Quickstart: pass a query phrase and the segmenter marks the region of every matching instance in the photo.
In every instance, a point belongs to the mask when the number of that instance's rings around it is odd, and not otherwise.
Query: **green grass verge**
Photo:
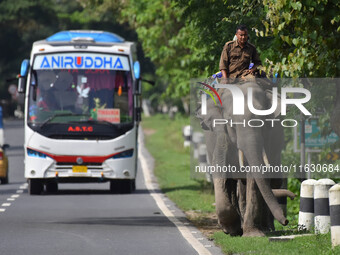
[[[269,254],[267,255],[276,254],[287,254],[291,255],[295,254],[299,255],[306,254],[310,255],[333,254],[340,254],[340,247],[337,247],[337,249],[332,249],[330,241],[330,234],[322,235],[318,235],[298,237],[292,240],[288,241],[271,241],[266,237],[234,237],[226,236],[223,232],[218,232],[213,235],[216,244],[222,247],[223,252],[227,254]]]
[[[194,224],[201,225],[204,218],[205,213],[210,213],[216,211],[213,206],[214,200],[214,196],[210,185],[204,181],[190,179],[190,153],[189,149],[183,147],[182,127],[189,124],[189,118],[185,118],[180,116],[176,116],[175,120],[171,120],[165,115],[155,115],[155,116],[143,118],[142,127],[147,134],[145,136],[145,143],[148,150],[155,159],[155,174],[158,179],[162,191],[184,211],[195,211],[200,213],[202,217],[191,218]],[[215,231],[211,236],[217,245],[219,245],[226,254],[309,254],[340,254],[340,246],[335,249],[331,248],[330,234],[299,237],[291,241],[281,242],[269,242],[268,237],[251,238],[239,237],[231,237],[220,231]],[[279,227],[279,230],[291,230],[286,234],[292,234],[296,228],[297,220],[296,210],[298,210],[298,201],[288,203],[288,214],[294,210],[294,214],[287,217],[291,222],[290,227]]]
[[[212,212],[216,209],[211,205],[214,203],[214,197],[209,184],[203,181],[194,180],[190,178],[190,153],[189,148],[183,148],[182,127],[189,124],[189,119],[178,116],[177,115],[175,121],[171,121],[166,115],[158,115],[148,118],[144,117],[142,124],[144,130],[151,133],[154,131],[155,133],[145,136],[145,144],[151,154],[155,159],[155,175],[157,176],[159,184],[164,193],[184,211],[193,210],[199,210],[203,212]]]

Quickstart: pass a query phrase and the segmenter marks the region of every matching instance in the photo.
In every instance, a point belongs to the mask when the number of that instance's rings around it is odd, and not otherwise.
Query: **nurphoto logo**
[[[295,105],[305,116],[309,116],[313,115],[302,105],[307,102],[311,99],[311,95],[310,91],[304,88],[297,88],[291,87],[289,88],[282,88],[281,93],[281,115],[287,115],[287,105]],[[262,116],[266,116],[274,113],[278,106],[278,90],[276,87],[272,88],[272,104],[270,109],[262,110],[255,109],[253,102],[253,88],[248,86],[247,91],[247,105],[251,113]],[[245,103],[245,97],[242,90],[236,85],[224,84],[219,84],[218,88],[223,88],[227,89],[231,92],[233,99],[233,115],[244,115]],[[207,106],[206,95],[202,93],[201,100],[201,114],[206,116],[207,112]],[[222,107],[222,102],[220,97],[218,93],[214,88],[207,84],[202,82],[198,82],[211,90],[215,94],[219,100]],[[288,93],[301,94],[305,96],[304,98],[287,98]],[[216,106],[216,102],[212,94],[206,89],[201,89],[214,100]]]

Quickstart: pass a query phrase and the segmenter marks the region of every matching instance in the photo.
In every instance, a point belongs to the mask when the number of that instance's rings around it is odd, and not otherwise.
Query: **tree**
[[[315,1],[306,0],[304,1],[279,1],[275,3],[268,0],[263,0],[266,11],[266,18],[263,22],[265,29],[259,32],[259,36],[272,36],[274,39],[274,46],[271,50],[276,50],[271,55],[271,59],[269,67],[273,67],[275,70],[288,77],[335,77],[339,76],[340,64],[340,50],[338,46],[338,42],[340,38],[340,17],[339,12],[340,2],[331,0]]]
[[[267,69],[272,68],[282,76],[295,77],[339,77],[340,73],[340,48],[337,46],[340,39],[340,5],[339,1],[328,0],[316,1],[307,0],[301,1],[280,1],[274,2],[267,0],[262,0],[266,10],[266,18],[263,22],[265,29],[257,33],[261,36],[271,36],[274,38],[273,45],[275,46],[268,50],[272,52],[267,60]],[[336,93],[332,95],[334,103],[333,112],[330,119],[332,128],[340,137],[340,85],[338,80],[336,80],[337,84]],[[325,87],[318,96],[323,97],[327,96],[330,92],[329,88]]]
[[[165,1],[131,1],[123,9],[123,15],[136,30],[147,54],[156,65],[156,72],[168,85],[168,93],[176,97],[186,95],[189,91],[189,79],[195,77],[207,77],[218,70],[218,62],[221,50],[225,42],[231,40],[235,32],[235,27],[242,23],[248,25],[252,44],[256,44],[261,56],[264,70],[268,73],[279,73],[281,77],[338,77],[340,68],[340,50],[337,45],[340,39],[340,17],[339,12],[340,2],[332,0],[313,1],[309,0],[297,1],[293,0],[279,1],[262,0],[224,1],[181,0]],[[333,129],[340,135],[340,122],[339,118],[340,106],[340,85],[338,85],[337,93],[330,95],[335,103],[331,120]],[[331,93],[331,89],[325,87],[320,93],[326,96]]]
[[[185,27],[181,18],[182,13],[182,9],[177,7],[172,1],[167,1],[157,0],[153,1],[141,0],[130,0],[125,3],[121,13],[122,22],[128,22],[132,28],[136,30],[139,39],[142,43],[143,50],[146,56],[154,63],[159,82],[168,85],[168,95],[171,96],[188,93],[188,82],[190,75],[186,67],[190,61],[189,39],[186,35],[190,33],[191,27]]]
[[[11,78],[15,77],[20,70],[20,63],[25,58],[29,58],[29,55],[32,42],[45,37],[53,32],[55,27],[57,27],[57,19],[53,9],[51,0],[44,1],[44,0],[29,1],[21,0],[5,0],[0,3],[0,48],[2,49],[0,52],[0,76],[4,78],[0,81],[1,95],[8,95],[5,80]]]
[[[118,33],[126,39],[135,41],[137,37],[136,33],[125,24],[121,24],[117,21],[119,8],[118,1],[108,1],[99,6],[98,5],[100,1],[84,0],[75,1],[59,0],[36,0],[32,1],[20,0],[5,0],[0,2],[0,46],[2,50],[0,53],[0,74],[3,78],[0,82],[1,98],[8,98],[9,94],[7,88],[9,84],[5,79],[12,79],[11,82],[16,83],[14,79],[20,70],[20,65],[22,60],[29,57],[33,41],[41,40],[61,30],[82,29],[91,29],[104,30]]]

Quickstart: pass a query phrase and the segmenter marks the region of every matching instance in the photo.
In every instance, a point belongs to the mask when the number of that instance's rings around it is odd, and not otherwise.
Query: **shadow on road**
[[[4,119],[4,128],[7,129],[22,129],[24,125],[24,120],[22,119]]]
[[[24,151],[24,147],[22,145],[18,146],[11,146],[9,143],[10,146],[7,150],[6,148],[6,152],[14,151],[19,150],[20,150]]]
[[[76,218],[72,220],[68,221],[64,221],[50,222],[53,224],[59,224],[82,225],[104,225],[127,226],[135,226],[166,227],[176,227],[167,217],[158,214],[154,216],[138,217],[112,217],[96,218],[81,218],[83,219]],[[187,222],[186,217],[176,218],[174,220],[183,222]]]
[[[0,195],[7,195],[12,194],[10,195],[15,194],[16,194],[17,189],[1,189],[0,191]]]
[[[45,191],[42,195],[112,195],[139,195],[144,194],[159,193],[163,193],[159,190],[156,190],[150,191],[146,189],[138,189],[132,193],[130,194],[114,194],[109,191],[111,190],[95,189],[59,189],[58,192],[54,193],[49,193]]]

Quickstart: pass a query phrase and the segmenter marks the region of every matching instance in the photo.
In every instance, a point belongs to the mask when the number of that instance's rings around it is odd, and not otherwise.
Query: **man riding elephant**
[[[257,67],[261,65],[261,61],[257,52],[256,47],[248,42],[248,31],[246,25],[239,25],[236,30],[236,34],[237,40],[227,42],[222,50],[219,67],[222,73],[222,78],[254,78]],[[253,67],[249,69],[250,63],[254,63]]]
[[[241,125],[241,123],[251,123],[252,121],[263,122],[268,118],[279,118],[279,109],[267,116],[262,116],[255,114],[242,104],[244,111],[242,115],[234,114],[234,96],[229,86],[236,86],[245,99],[252,97],[252,101],[258,110],[270,109],[272,102],[272,93],[265,92],[262,86],[255,81],[255,73],[261,62],[255,47],[248,43],[248,35],[246,26],[242,25],[236,28],[236,41],[227,42],[221,54],[220,67],[223,78],[231,79],[234,84],[239,77],[240,83],[223,87],[218,90],[222,102],[219,107],[211,100],[207,100],[207,113],[196,112],[197,116],[201,121],[201,125],[205,132],[207,146],[208,158],[211,165],[226,166],[230,165],[241,169],[245,165],[256,167],[267,166],[277,166],[281,164],[281,152],[284,143],[283,128],[276,123],[272,125],[264,125],[260,127]],[[241,177],[225,176],[217,173],[213,174],[216,205],[216,210],[218,221],[224,232],[231,235],[256,236],[263,236],[265,232],[274,229],[273,216],[284,226],[288,223],[281,208],[276,199],[277,196],[295,195],[280,189],[281,181],[279,176],[272,180],[264,176],[255,175],[250,173]],[[215,126],[215,120],[219,119],[227,120],[228,124]],[[253,66],[249,68],[251,61]]]

